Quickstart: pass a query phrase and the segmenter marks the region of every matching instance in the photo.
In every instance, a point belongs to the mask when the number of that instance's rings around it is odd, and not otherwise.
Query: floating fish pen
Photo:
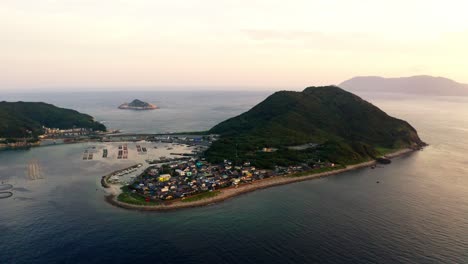
[[[4,199],[9,198],[14,195],[13,194],[13,193],[9,191],[3,191],[5,192],[0,192],[0,199]]]
[[[0,184],[0,191],[7,191],[13,188],[13,185],[9,184]]]
[[[27,168],[27,176],[29,180],[32,180],[43,179],[43,178],[40,167],[37,161],[38,160],[34,160],[30,162],[29,161]]]

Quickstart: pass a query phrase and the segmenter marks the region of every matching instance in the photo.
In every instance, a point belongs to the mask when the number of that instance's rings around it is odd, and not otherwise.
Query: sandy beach
[[[121,192],[120,188],[116,185],[112,185],[107,190],[109,194],[105,197],[106,201],[115,206],[127,209],[146,211],[165,211],[204,206],[221,202],[239,195],[261,189],[297,182],[310,180],[329,176],[366,167],[369,167],[376,164],[376,161],[370,161],[352,165],[350,165],[345,168],[336,170],[297,177],[285,176],[279,176],[256,181],[250,184],[244,184],[237,187],[231,187],[220,189],[220,193],[214,197],[204,199],[191,202],[185,202],[180,199],[164,203],[160,205],[135,205],[121,202],[117,200],[117,197]],[[388,158],[393,158],[414,152],[414,149],[404,149],[385,155]]]

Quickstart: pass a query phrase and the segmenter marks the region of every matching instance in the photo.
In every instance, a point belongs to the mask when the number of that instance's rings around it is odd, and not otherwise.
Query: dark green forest
[[[325,87],[310,87],[301,92],[285,91],[276,92],[250,110],[236,117],[227,120],[214,127],[208,132],[221,135],[220,139],[213,144],[206,153],[207,159],[212,162],[218,162],[224,159],[229,159],[241,162],[247,159],[260,167],[270,167],[274,165],[289,165],[319,159],[342,164],[351,164],[374,158],[383,152],[380,150],[399,149],[409,147],[416,147],[424,144],[419,138],[415,129],[405,121],[390,116],[375,106],[355,95],[334,86]],[[306,143],[316,143],[317,147],[304,150],[292,150],[287,147]],[[260,150],[265,147],[270,148],[277,148],[277,151],[265,153]]]
[[[89,115],[80,113],[74,110],[60,108],[53,105],[40,102],[4,102],[0,102],[0,137],[5,138],[34,138],[43,133],[43,126],[51,128],[67,129],[76,127],[81,128],[89,128],[95,131],[105,131],[106,127],[102,124],[96,121]]]

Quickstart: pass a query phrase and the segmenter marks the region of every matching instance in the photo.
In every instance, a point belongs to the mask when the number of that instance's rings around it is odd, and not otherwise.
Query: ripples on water
[[[145,262],[168,263],[355,263],[466,263],[468,259],[468,118],[467,98],[393,98],[364,94],[363,96],[392,115],[409,121],[430,146],[422,151],[397,159],[388,167],[355,171],[322,179],[276,187],[251,193],[211,206],[167,213],[145,213],[128,211],[112,207],[104,202],[103,193],[99,187],[99,176],[113,169],[127,165],[123,160],[115,164],[92,161],[85,168],[80,158],[85,145],[52,146],[23,151],[0,152],[0,179],[13,185],[14,197],[0,200],[0,250],[2,263],[71,263],[75,262],[98,263]],[[128,131],[203,130],[226,118],[244,111],[264,98],[266,94],[239,93],[234,96],[218,94],[211,98],[205,94],[191,95],[150,93],[136,97],[167,107],[167,112],[148,112],[143,121],[133,112],[114,112],[114,106],[131,99],[129,94],[105,95],[82,94],[75,99],[61,95],[47,95],[64,107],[76,108],[96,116],[114,126],[131,123],[124,128]],[[30,181],[25,176],[26,165],[33,159],[37,160],[46,175],[45,179]]]

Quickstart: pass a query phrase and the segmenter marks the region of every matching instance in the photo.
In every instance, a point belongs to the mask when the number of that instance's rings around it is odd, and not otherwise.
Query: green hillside
[[[355,95],[334,86],[326,87],[309,87],[302,92],[282,91],[275,93],[245,113],[220,123],[211,129],[210,133],[220,134],[221,138],[213,144],[206,153],[206,157],[211,161],[215,162],[225,159],[249,160],[254,162],[257,166],[270,167],[275,164],[288,165],[318,159],[344,164],[355,163],[375,157],[385,150],[420,146],[424,144],[419,138],[415,129],[405,121],[391,117],[378,108]],[[306,143],[316,143],[318,147],[302,150],[292,150],[287,147]],[[260,151],[263,147],[278,148],[276,152],[266,153]]]
[[[78,112],[74,110],[60,108],[53,105],[39,102],[4,102],[0,102],[0,138],[23,138],[36,137],[43,133],[42,126],[53,128],[67,129],[75,127],[82,128],[90,128],[96,131],[105,131],[106,127],[102,124],[94,121],[93,117]]]

